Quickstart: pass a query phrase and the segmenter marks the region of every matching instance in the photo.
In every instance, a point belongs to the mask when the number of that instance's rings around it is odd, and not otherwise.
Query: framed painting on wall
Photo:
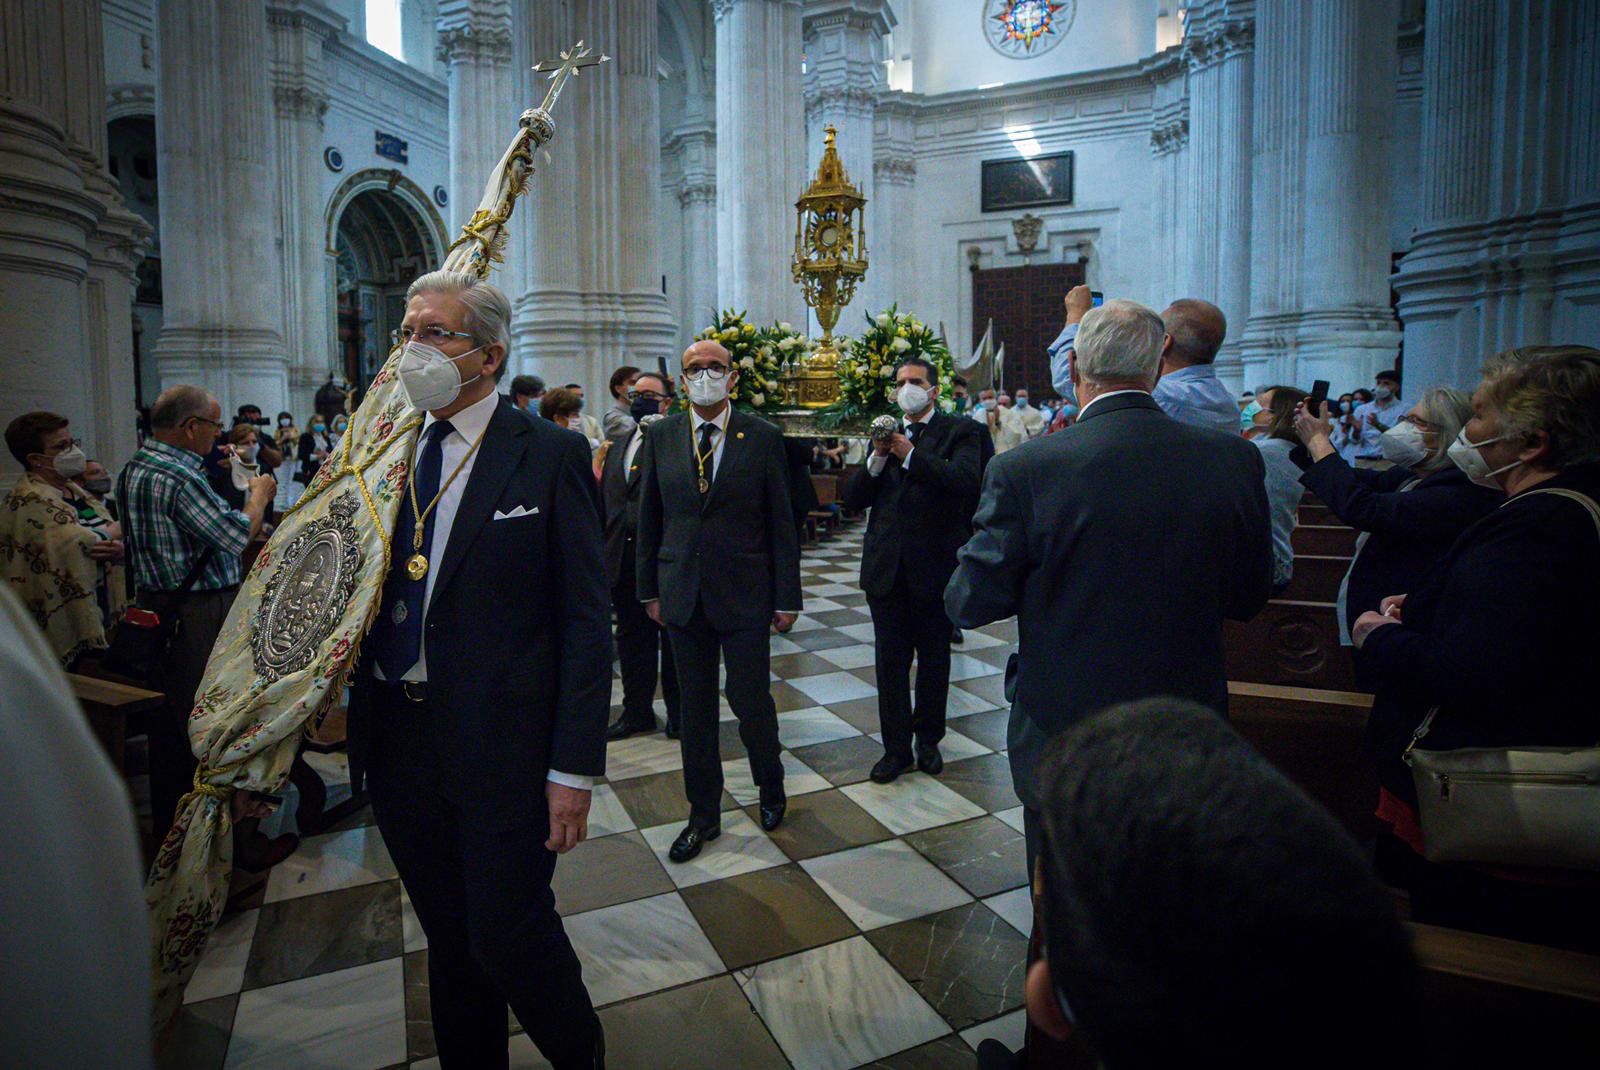
[[[1057,154],[981,161],[981,211],[987,212],[1073,203],[1074,165],[1073,152],[1067,151]]]

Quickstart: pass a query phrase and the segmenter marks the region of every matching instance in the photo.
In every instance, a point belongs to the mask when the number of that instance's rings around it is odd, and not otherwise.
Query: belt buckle
[[[426,685],[410,681],[406,681],[401,684],[401,691],[407,699],[414,703],[421,703],[426,701]]]

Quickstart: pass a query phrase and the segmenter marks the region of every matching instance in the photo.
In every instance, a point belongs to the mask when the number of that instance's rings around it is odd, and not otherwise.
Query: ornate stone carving
[[[1151,132],[1151,150],[1153,156],[1161,156],[1179,151],[1187,145],[1189,137],[1189,123],[1186,115],[1180,115],[1166,119],[1153,126]]]
[[[329,98],[327,94],[304,86],[274,86],[273,93],[276,112],[280,117],[298,119],[312,119],[321,124],[329,106]]]
[[[1030,253],[1035,250],[1043,228],[1043,219],[1030,213],[1025,213],[1012,221],[1013,233],[1020,251],[1024,253]]]
[[[693,204],[706,204],[714,206],[716,202],[716,185],[714,181],[708,179],[697,181],[687,181],[678,189],[677,194],[680,206],[686,208]]]
[[[874,178],[876,183],[902,184],[907,185],[914,184],[917,171],[915,158],[909,155],[904,156],[880,156],[874,160]]]
[[[440,30],[437,36],[436,56],[444,63],[460,62],[472,62],[509,63],[512,58],[512,37],[509,27],[481,27],[468,24]]]

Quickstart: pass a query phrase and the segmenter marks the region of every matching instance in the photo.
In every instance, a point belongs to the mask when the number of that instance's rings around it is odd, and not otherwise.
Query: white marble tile
[[[892,840],[804,860],[800,864],[861,930],[876,928],[958,906],[972,900],[964,890],[902,840]]]
[[[348,754],[343,752],[331,752],[327,753],[305,750],[302,756],[306,762],[320,777],[330,787],[336,784],[348,784],[350,780]]]
[[[634,821],[623,806],[613,788],[607,783],[595,784],[591,797],[588,833],[590,839],[633,830],[636,826]]]
[[[1023,807],[1021,805],[1001,811],[998,811],[993,815],[1018,832],[1024,831]]]
[[[987,634],[977,629],[963,629],[963,642],[954,646],[952,650],[966,651],[990,648],[1000,646],[1013,645],[1006,641]]]
[[[947,707],[947,719],[956,719],[976,713],[987,712],[997,708],[991,703],[961,688],[953,687],[948,690]]]
[[[859,589],[855,585],[838,582],[831,582],[823,584],[813,585],[806,588],[807,593],[825,597],[829,597],[859,593]]]
[[[726,968],[678,893],[674,892],[566,917],[563,923],[582,964],[584,980],[596,1007],[721,973]]]
[[[1032,890],[1030,886],[1024,886],[981,900],[1005,921],[1025,937],[1030,935],[1033,915]]]
[[[846,607],[826,597],[820,597],[807,594],[804,598],[804,611],[813,613],[841,609]]]
[[[796,1070],[845,1070],[916,1046],[948,1033],[950,1028],[864,937],[859,936],[736,972],[736,980]]]
[[[773,656],[805,652],[805,648],[783,635],[772,635],[770,641],[770,652]]]
[[[1003,668],[995,666],[967,654],[953,653],[950,678],[952,682],[969,680],[1003,673]]]
[[[376,826],[365,826],[303,839],[295,853],[272,869],[264,898],[267,903],[380,881],[396,879],[397,873]]]
[[[832,783],[813,771],[789,750],[785,749],[780,752],[780,761],[785,772],[784,789],[787,796],[794,796],[828,790],[832,787]],[[729,759],[722,763],[724,774],[724,787],[739,806],[753,805],[759,801],[759,790],[753,782],[748,759]]]
[[[823,629],[828,626],[814,618],[802,613],[791,627],[791,632],[805,632]]]
[[[942,756],[946,762],[955,761],[991,753],[989,748],[957,732],[947,729],[946,733],[939,745]],[[882,743],[883,737],[881,731],[868,734],[875,742]]]
[[[780,740],[785,748],[796,748],[837,740],[862,734],[857,728],[821,706],[805,708],[778,714]]]
[[[189,1003],[240,992],[259,913],[259,909],[251,909],[225,917],[212,933],[207,942],[204,953],[184,992],[184,1002]]]
[[[871,666],[875,664],[875,650],[870,644],[860,644],[817,652],[819,657],[845,670]]]
[[[860,575],[859,571],[851,570],[838,570],[818,573],[820,578],[837,582],[843,584],[857,584]]]
[[[897,836],[984,815],[983,808],[927,776],[911,774],[888,784],[879,784],[868,781],[839,789]]]
[[[792,686],[819,704],[847,701],[876,695],[876,688],[850,673],[841,671],[813,676],[796,678],[789,681]]]
[[[606,778],[612,781],[622,780],[654,773],[667,772],[682,768],[683,761],[679,741],[666,739],[663,735],[637,735],[624,740],[611,742],[607,747],[607,759]]]
[[[706,844],[696,858],[684,863],[674,863],[668,860],[668,852],[674,839],[684,830],[682,821],[642,830],[643,836],[676,886],[684,888],[785,864],[790,860],[755,822],[742,811],[725,811],[721,816],[721,833],[718,838]]]
[[[873,643],[875,639],[875,627],[871,621],[846,625],[834,629],[848,637],[855,639],[860,643],[867,644]]]
[[[959,1035],[974,1051],[983,1040],[992,1038],[1000,1041],[1013,1052],[1019,1052],[1023,1046],[1026,1028],[1026,1012],[1025,1007],[963,1031]]]
[[[227,1052],[225,1070],[374,1070],[404,1062],[407,1052],[402,959],[395,958],[245,992],[240,995]]]
[[[401,906],[403,949],[405,953],[426,949],[428,945],[427,939],[408,894],[402,884],[401,893]]]

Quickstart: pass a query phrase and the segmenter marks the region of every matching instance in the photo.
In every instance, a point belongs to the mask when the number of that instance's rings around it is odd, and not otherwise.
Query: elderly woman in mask
[[[1600,388],[1600,350],[1572,345],[1510,350],[1491,361],[1472,399],[1473,415],[1448,449],[1451,459],[1473,483],[1506,494],[1504,503],[1466,529],[1425,579],[1384,599],[1381,610],[1360,615],[1352,639],[1377,689],[1368,734],[1382,789],[1379,815],[1393,826],[1395,839],[1406,846],[1413,919],[1600,952],[1600,875],[1529,873],[1425,862],[1413,779],[1401,756],[1430,709],[1437,711],[1422,747],[1433,752],[1469,747],[1593,747],[1600,738],[1600,707],[1593,685],[1594,655],[1600,647]]]
[[[249,481],[258,475],[272,475],[272,468],[261,460],[259,431],[247,422],[235,425],[229,434],[223,457],[218,471],[208,472],[208,479],[213,489],[226,501],[230,508],[242,511],[249,494]],[[275,522],[275,505],[269,504],[263,520],[264,526]]]
[[[1380,440],[1380,448],[1393,467],[1383,470],[1356,468],[1337,449],[1337,424],[1329,415],[1308,413],[1302,404],[1295,412],[1295,433],[1306,449],[1292,456],[1304,469],[1299,480],[1343,523],[1361,532],[1353,559],[1340,590],[1338,612],[1342,641],[1349,646],[1351,626],[1362,613],[1377,609],[1383,596],[1411,588],[1445,553],[1461,532],[1504,500],[1497,490],[1477,486],[1449,458],[1448,449],[1471,414],[1471,400],[1461,391],[1437,387],[1428,391]]]

